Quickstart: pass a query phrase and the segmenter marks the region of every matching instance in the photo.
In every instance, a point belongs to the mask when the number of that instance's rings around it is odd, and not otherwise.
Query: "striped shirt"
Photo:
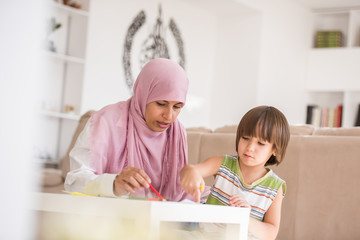
[[[267,174],[250,185],[245,183],[241,172],[237,156],[233,156],[225,155],[222,164],[217,172],[214,185],[212,186],[211,191],[206,203],[208,204],[223,205],[229,206],[229,197],[233,195],[238,195],[245,200],[251,205],[251,209],[250,216],[261,221],[263,221],[266,212],[275,198],[280,187],[283,187],[283,196],[286,192],[286,182],[280,178],[270,169],[266,167]]]

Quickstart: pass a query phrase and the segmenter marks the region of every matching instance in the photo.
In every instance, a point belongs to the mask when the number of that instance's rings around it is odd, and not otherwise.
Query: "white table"
[[[32,210],[34,210],[40,215],[42,215],[39,228],[43,228],[42,235],[47,234],[47,230],[50,232],[52,239],[61,239],[63,236],[56,238],[57,234],[64,235],[67,231],[68,237],[75,234],[75,238],[82,239],[78,236],[80,231],[86,235],[85,231],[91,232],[95,229],[100,229],[92,233],[93,239],[111,239],[113,237],[107,236],[112,230],[114,235],[126,230],[138,233],[142,232],[146,239],[159,239],[160,235],[160,227],[163,222],[191,222],[214,223],[226,223],[225,239],[237,239],[246,240],[248,227],[249,215],[250,210],[247,208],[240,208],[201,204],[195,204],[184,202],[169,202],[136,200],[113,198],[75,196],[68,194],[34,193],[35,203]],[[123,227],[124,220],[132,222],[134,227],[133,228]],[[100,220],[97,222],[88,222],[89,219],[95,219]],[[96,234],[105,234],[97,238]],[[164,229],[170,233],[172,229]],[[73,233],[75,228],[79,232]],[[57,230],[53,230],[55,224]]]

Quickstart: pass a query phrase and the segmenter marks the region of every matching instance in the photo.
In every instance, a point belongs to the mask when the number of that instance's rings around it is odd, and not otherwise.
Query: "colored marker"
[[[150,184],[149,185],[150,187],[153,192],[163,201],[165,201],[164,197]]]

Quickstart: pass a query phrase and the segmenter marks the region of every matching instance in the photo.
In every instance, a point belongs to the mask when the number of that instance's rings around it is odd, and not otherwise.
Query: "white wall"
[[[158,3],[161,2],[162,6],[164,23],[167,24],[171,16],[176,22],[181,32],[185,47],[186,69],[190,82],[188,100],[186,107],[180,117],[185,126],[209,125],[210,105],[208,100],[211,96],[211,87],[214,77],[213,73],[215,56],[216,32],[214,28],[217,24],[216,17],[208,12],[179,1],[153,1],[147,0],[127,1],[105,0],[93,0],[90,7],[89,30],[86,73],[83,94],[83,111],[90,109],[98,109],[108,104],[127,99],[131,94],[125,83],[122,62],[123,46],[127,30],[133,19],[143,9],[147,18],[146,23],[135,36],[134,53],[139,51],[136,47],[140,40],[142,41],[150,32],[158,14]],[[140,68],[133,68],[134,78],[138,73]]]
[[[123,45],[127,29],[140,10],[144,10],[147,16],[146,26],[141,28],[136,35],[135,44],[149,34],[157,16],[159,2],[162,6],[164,23],[167,23],[170,17],[174,18],[180,29],[185,45],[186,68],[190,81],[188,101],[180,116],[185,127],[196,126],[205,126],[213,128],[227,124],[237,124],[244,113],[252,107],[261,104],[274,105],[286,114],[290,123],[304,123],[306,106],[305,93],[306,59],[309,42],[309,11],[285,0],[276,0],[268,1],[256,0],[252,1],[238,0],[239,6],[248,11],[238,11],[230,7],[228,12],[218,10],[216,1],[210,1],[206,8],[207,1],[191,1],[169,0],[165,1],[145,0],[124,1],[110,0],[92,0],[90,7],[87,54],[87,61],[83,94],[82,112],[92,109],[98,109],[108,104],[127,99],[131,94],[125,83],[122,63]],[[140,69],[132,69],[135,77]],[[228,0],[224,2],[234,4],[234,0]],[[140,50],[135,48],[134,52]]]
[[[304,8],[291,1],[285,0],[275,0],[269,1],[255,0],[251,2],[251,6],[262,13],[261,51],[257,95],[257,105],[272,105],[277,107],[284,113],[291,124],[304,124],[306,115],[306,94],[307,58],[311,41],[310,29],[311,17],[309,9]],[[240,3],[247,2],[246,0],[236,0]]]
[[[211,99],[211,127],[214,128],[224,125],[237,124],[246,111],[256,105],[258,84],[258,69],[260,57],[260,47],[261,15],[257,12],[234,14],[219,14],[218,21],[220,26],[218,30],[218,40],[216,60],[216,69]]]

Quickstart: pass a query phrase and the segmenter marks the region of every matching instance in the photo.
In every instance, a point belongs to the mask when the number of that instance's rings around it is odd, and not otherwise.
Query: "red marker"
[[[150,184],[149,185],[150,187],[153,192],[163,201],[165,201],[164,197]]]

